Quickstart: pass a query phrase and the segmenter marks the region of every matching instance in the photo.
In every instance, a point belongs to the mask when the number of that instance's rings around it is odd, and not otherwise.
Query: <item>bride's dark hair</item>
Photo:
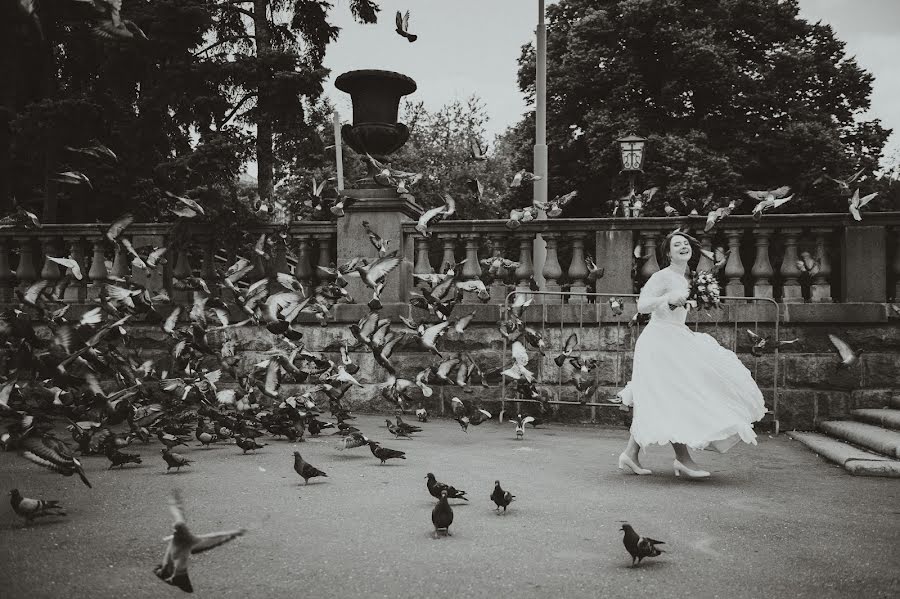
[[[670,265],[671,261],[670,255],[671,251],[671,240],[676,236],[680,236],[687,240],[692,249],[692,254],[688,264],[689,271],[695,270],[699,261],[700,255],[699,251],[700,247],[699,242],[691,236],[681,231],[676,229],[665,236],[659,248],[659,260],[660,268],[664,268]]]

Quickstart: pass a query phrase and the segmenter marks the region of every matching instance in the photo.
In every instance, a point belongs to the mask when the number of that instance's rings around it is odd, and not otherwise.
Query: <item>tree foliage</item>
[[[860,68],[828,25],[799,19],[797,0],[561,0],[548,8],[548,144],[550,148],[550,194],[576,189],[582,192],[573,212],[584,215],[609,215],[611,199],[626,192],[615,139],[632,132],[648,138],[645,168],[638,186],[660,185],[662,199],[689,202],[712,193],[720,199],[740,196],[743,189],[762,189],[790,184],[802,195],[794,210],[843,210],[847,206],[834,185],[811,185],[824,171],[841,178],[862,168],[870,175],[876,169],[889,132],[877,120],[863,121],[858,115],[868,108],[873,77]],[[520,89],[534,101],[534,47],[523,46],[519,75]],[[651,215],[660,209],[661,200],[648,208]]]

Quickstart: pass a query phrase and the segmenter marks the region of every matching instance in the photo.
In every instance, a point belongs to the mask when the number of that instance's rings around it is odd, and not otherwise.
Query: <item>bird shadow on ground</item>
[[[188,471],[183,471],[174,470],[170,471],[165,471],[157,473],[157,475],[165,475],[182,474],[186,474],[190,472]]]
[[[617,569],[626,571],[635,570],[642,570],[646,569],[657,570],[664,570],[671,565],[665,561],[653,561],[647,560],[633,566],[627,563],[618,566]]]
[[[6,531],[27,530],[33,528],[44,527],[63,524],[66,520],[66,516],[58,516],[56,517],[35,519],[32,523],[27,524],[23,521],[19,523],[12,521],[0,524],[0,531]]]
[[[350,460],[354,460],[369,459],[369,456],[364,455],[344,454],[337,454],[333,456],[333,459]]]

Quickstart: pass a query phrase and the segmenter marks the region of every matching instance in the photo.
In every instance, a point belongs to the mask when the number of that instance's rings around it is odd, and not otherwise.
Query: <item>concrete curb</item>
[[[844,442],[834,439],[822,434],[792,431],[786,433],[790,438],[801,442],[818,455],[838,464],[853,475],[866,476],[875,476],[900,478],[900,460],[894,460],[888,457],[864,451]]]
[[[900,432],[889,430],[868,424],[846,420],[833,420],[819,423],[819,429],[826,434],[837,437],[879,453],[884,454],[892,459],[900,458]]]
[[[851,410],[850,414],[855,420],[889,429],[900,430],[900,410],[896,409],[882,408],[884,409],[857,409]]]

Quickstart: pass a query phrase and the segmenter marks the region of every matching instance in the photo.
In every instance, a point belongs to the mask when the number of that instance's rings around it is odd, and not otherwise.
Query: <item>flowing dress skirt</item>
[[[711,335],[693,332],[683,323],[651,319],[640,335],[635,346],[631,381],[620,393],[624,404],[633,406],[632,435],[639,445],[682,443],[694,449],[710,449],[723,453],[740,441],[756,445],[756,436],[751,424],[762,418],[766,411],[762,394],[750,373],[734,353],[723,347]]]

